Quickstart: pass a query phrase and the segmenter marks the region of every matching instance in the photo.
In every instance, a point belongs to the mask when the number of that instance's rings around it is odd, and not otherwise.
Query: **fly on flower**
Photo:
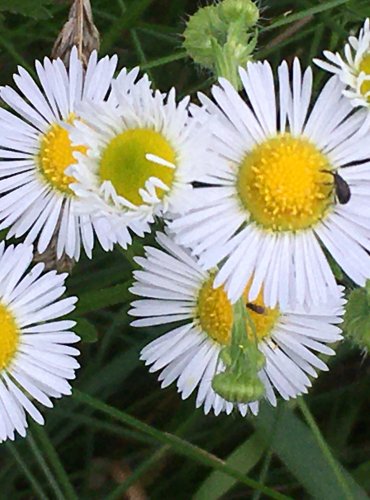
[[[75,214],[75,196],[69,185],[74,179],[65,173],[65,169],[76,162],[75,154],[78,150],[83,156],[86,152],[84,141],[77,145],[73,145],[66,127],[79,119],[75,109],[84,101],[102,101],[107,97],[117,62],[117,57],[106,57],[98,61],[96,51],[91,54],[85,75],[75,47],[71,53],[68,70],[60,59],[54,60],[44,59],[43,64],[36,60],[35,64],[40,86],[35,82],[27,71],[19,66],[19,74],[13,75],[19,93],[7,86],[0,88],[0,97],[9,106],[10,111],[0,108],[0,192],[2,196],[0,202],[0,229],[9,228],[8,237],[15,236],[20,237],[26,234],[26,242],[32,243],[37,239],[37,250],[42,254],[46,249],[55,233],[57,238],[57,259],[65,252],[70,258],[79,259],[81,243],[87,254],[91,256],[95,232],[106,251],[114,246],[106,236],[109,232],[109,224],[93,214]]]
[[[370,20],[367,18],[359,33],[358,37],[350,36],[347,43],[344,48],[344,59],[338,52],[334,53],[327,50],[323,53],[327,60],[314,59],[314,62],[323,69],[338,76],[345,86],[343,93],[350,101],[353,106],[357,106],[370,107]]]
[[[75,378],[75,371],[79,366],[75,358],[80,352],[69,345],[77,342],[80,338],[71,331],[75,325],[74,321],[59,319],[74,310],[77,297],[61,298],[65,291],[64,282],[67,274],[57,274],[54,270],[42,275],[44,264],[38,264],[29,271],[27,270],[33,259],[33,247],[22,244],[5,248],[3,241],[0,245],[0,442],[15,438],[15,432],[25,437],[27,426],[27,414],[39,424],[43,424],[44,419],[38,408],[38,403],[47,407],[53,407],[51,399],[71,394],[71,387],[68,381]]]
[[[217,415],[222,412],[231,413],[234,408],[244,416],[248,410],[257,415],[259,405],[258,400],[243,404],[237,401],[254,394],[257,400],[264,395],[272,405],[276,404],[275,390],[285,399],[295,398],[299,394],[306,393],[311,384],[309,377],[317,377],[317,369],[326,370],[327,366],[314,352],[333,355],[334,351],[325,344],[338,341],[341,337],[340,328],[334,325],[341,322],[344,302],[337,287],[337,296],[327,303],[305,308],[270,308],[265,304],[261,292],[247,311],[254,328],[246,324],[245,335],[250,335],[250,342],[256,341],[260,356],[249,349],[248,358],[239,353],[231,352],[234,309],[223,287],[213,288],[214,272],[204,270],[190,252],[174,243],[170,236],[159,233],[157,239],[163,249],[145,247],[145,258],[137,257],[136,262],[143,268],[134,272],[135,282],[130,292],[143,298],[133,302],[129,314],[136,317],[132,324],[141,327],[178,323],[175,327],[169,327],[168,332],[153,341],[142,350],[141,357],[150,367],[150,372],[160,371],[159,379],[164,388],[175,382],[182,399],[186,399],[197,389],[196,407],[203,406],[206,414],[212,410]],[[253,362],[252,371],[248,371],[248,365],[229,369],[234,361]],[[240,336],[236,347],[246,345],[246,339]],[[248,374],[248,379],[242,379],[241,374]],[[248,296],[248,286],[243,293]],[[258,379],[258,383],[253,377],[254,373]]]
[[[212,91],[216,104],[201,94],[202,107],[192,110],[202,120],[205,113],[214,117],[212,149],[219,157],[206,181],[214,187],[205,187],[195,190],[194,210],[178,218],[170,225],[179,243],[189,247],[199,256],[201,265],[209,269],[221,262],[221,268],[215,279],[215,286],[224,285],[233,303],[243,294],[247,284],[251,282],[248,301],[253,302],[264,287],[263,302],[271,308],[279,304],[284,308],[290,303],[310,306],[324,302],[337,293],[337,286],[324,249],[328,251],[344,271],[353,281],[362,286],[370,276],[370,202],[370,162],[369,121],[362,110],[354,112],[348,100],[342,96],[343,85],[337,77],[331,78],[319,95],[311,111],[312,73],[310,67],[302,74],[299,61],[295,59],[291,76],[285,61],[278,69],[279,90],[277,95],[272,71],[268,62],[248,63],[247,70],[239,69],[249,105],[224,78]]]

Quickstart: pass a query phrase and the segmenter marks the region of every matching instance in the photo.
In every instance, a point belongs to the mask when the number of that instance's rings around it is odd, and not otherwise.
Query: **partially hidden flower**
[[[338,75],[345,87],[342,94],[346,96],[354,107],[359,106],[370,108],[370,20],[367,18],[357,37],[351,35],[348,39],[348,43],[344,46],[344,57],[341,56],[339,52],[334,53],[325,49],[323,53],[327,61],[314,58],[314,62],[321,68],[331,73]]]
[[[24,437],[27,431],[27,415],[40,424],[44,424],[44,419],[38,407],[42,405],[50,408],[54,405],[51,399],[71,394],[70,380],[75,378],[75,371],[79,366],[74,357],[80,354],[77,349],[69,345],[77,342],[80,338],[71,331],[75,325],[74,321],[60,319],[74,309],[76,297],[61,298],[66,290],[64,285],[66,274],[57,274],[54,270],[42,275],[44,264],[38,264],[28,271],[33,258],[33,246],[22,244],[6,248],[3,241],[0,245],[0,442],[10,439],[14,440],[16,433]]]
[[[205,271],[189,251],[179,246],[167,235],[158,232],[157,239],[163,249],[145,246],[145,257],[137,257],[136,261],[142,268],[134,272],[135,281],[131,289],[132,293],[142,298],[133,302],[129,314],[136,317],[132,325],[139,327],[148,327],[176,323],[175,327],[169,326],[166,333],[150,343],[141,351],[141,358],[150,368],[150,372],[160,372],[159,377],[163,388],[175,382],[183,400],[196,391],[196,407],[202,406],[206,414],[212,410],[216,415],[222,412],[230,413],[235,409],[244,415],[250,410],[254,414],[258,413],[259,405],[258,401],[247,404],[236,404],[223,398],[214,391],[212,382],[216,374],[223,373],[225,369],[224,361],[220,353],[225,346],[229,345],[233,320],[233,307],[223,287],[213,288],[214,271]],[[266,399],[273,405],[277,405],[276,393],[286,400],[307,392],[312,383],[309,377],[317,377],[317,370],[327,370],[327,366],[316,353],[333,355],[334,351],[326,344],[341,340],[341,331],[337,324],[341,322],[344,301],[341,297],[341,291],[337,287],[337,296],[329,302],[305,308],[270,308],[265,305],[261,293],[252,302],[248,302],[246,289],[244,293],[245,306],[254,325],[259,350],[266,358],[265,366],[257,373],[264,386]]]
[[[25,242],[32,243],[37,240],[37,251],[44,252],[55,234],[56,240],[57,259],[65,254],[74,259],[79,259],[81,246],[90,257],[96,234],[105,250],[111,249],[114,244],[105,236],[110,232],[107,223],[94,214],[76,214],[75,209],[76,198],[69,184],[74,181],[66,172],[66,168],[76,162],[75,156],[76,150],[85,155],[86,147],[83,141],[73,146],[66,126],[78,120],[77,107],[85,100],[96,102],[107,99],[117,62],[117,57],[105,57],[98,61],[96,52],[92,53],[85,73],[75,47],[71,53],[68,70],[60,59],[54,60],[44,59],[43,63],[36,61],[35,66],[38,79],[38,84],[25,69],[20,66],[14,79],[18,92],[8,86],[0,88],[0,96],[10,110],[0,108],[0,215],[0,229],[9,228],[7,236],[26,237]]]

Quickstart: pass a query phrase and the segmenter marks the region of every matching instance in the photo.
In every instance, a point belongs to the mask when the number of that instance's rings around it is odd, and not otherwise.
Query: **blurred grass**
[[[108,255],[97,249],[93,261],[83,259],[74,269],[68,281],[70,292],[81,297],[75,316],[79,318],[79,331],[88,342],[82,345],[81,368],[76,384],[77,396],[57,402],[54,410],[45,410],[47,423],[44,430],[31,425],[30,438],[0,446],[0,499],[79,498],[85,499],[118,498],[170,498],[184,499],[249,498],[255,500],[273,494],[291,498],[309,498],[341,500],[347,498],[362,499],[370,489],[370,435],[368,397],[370,387],[368,366],[358,351],[345,342],[340,346],[337,357],[330,360],[331,370],[321,376],[305,399],[336,462],[333,469],[322,447],[292,403],[280,402],[277,410],[264,405],[259,417],[221,416],[204,416],[201,410],[194,410],[194,397],[182,402],[173,387],[162,390],[138,359],[138,354],[143,345],[164,329],[132,330],[126,313],[129,299],[127,288],[131,276],[133,249],[126,254],[118,250]],[[102,36],[102,53],[118,53],[121,65],[132,67],[139,64],[149,71],[156,87],[166,90],[175,85],[181,95],[209,87],[212,76],[197,69],[183,54],[180,36],[187,16],[195,11],[200,2],[184,0],[92,0],[95,20]],[[267,57],[276,68],[283,57],[290,61],[298,55],[305,66],[324,49],[339,50],[349,30],[357,30],[370,11],[368,0],[331,1],[301,0],[266,1],[262,3],[261,29],[257,57]],[[48,55],[59,30],[66,19],[68,6],[66,2],[45,2],[48,17],[40,19],[4,12],[0,19],[0,64],[2,85],[10,83],[17,64],[32,68],[34,59]],[[326,76],[316,71],[316,89]],[[346,485],[344,490],[335,473],[336,467]],[[259,484],[267,488],[260,497]],[[134,251],[142,249],[139,241]]]

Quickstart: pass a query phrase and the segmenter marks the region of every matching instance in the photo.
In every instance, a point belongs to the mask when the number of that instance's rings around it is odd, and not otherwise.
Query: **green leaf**
[[[232,452],[226,460],[227,465],[240,472],[246,474],[257,464],[263,455],[267,446],[262,437],[260,432],[257,431],[249,438]],[[217,471],[211,473],[202,484],[194,496],[194,500],[216,500],[229,491],[236,483],[236,479]]]
[[[84,318],[76,318],[77,323],[74,329],[75,333],[80,336],[82,342],[91,343],[95,343],[98,339],[98,332],[95,326],[91,322]]]
[[[273,451],[302,485],[310,496],[319,500],[333,500],[344,499],[343,491],[332,468],[328,462],[313,434],[303,422],[285,405],[275,409],[263,403],[257,418],[251,420],[256,429],[263,432],[263,436],[270,445]],[[352,477],[338,462],[338,468],[346,480],[353,499],[364,500],[368,498],[366,493],[355,481]],[[273,438],[271,439],[271,431],[274,427]]]
[[[128,282],[111,287],[84,293],[80,295],[76,310],[76,314],[83,314],[121,303],[125,303],[129,301],[131,297],[130,293],[128,290],[131,284],[131,280],[127,281]]]
[[[48,7],[52,4],[52,0],[0,0],[0,11],[7,11],[16,14],[20,14],[27,17],[31,17],[35,19],[46,19],[51,17],[50,9],[49,11]]]

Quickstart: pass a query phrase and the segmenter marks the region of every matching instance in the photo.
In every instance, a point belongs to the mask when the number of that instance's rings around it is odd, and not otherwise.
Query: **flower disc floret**
[[[333,177],[324,173],[331,170],[328,159],[314,145],[304,138],[283,134],[267,140],[258,145],[250,152],[246,154],[240,165],[237,182],[237,189],[243,206],[250,212],[252,220],[268,229],[279,230],[294,230],[307,228],[315,224],[324,216],[328,206],[328,199],[333,191]]]
[[[2,304],[0,304],[0,371],[7,368],[10,364],[13,359],[18,347],[19,341],[19,330],[13,314],[9,309],[9,308]]]
[[[53,124],[47,132],[41,137],[40,144],[40,148],[38,156],[38,160],[41,173],[47,182],[56,190],[67,195],[74,195],[69,186],[74,181],[73,177],[66,175],[65,171],[67,167],[77,162],[73,153],[77,151],[82,153],[86,153],[86,147],[82,146],[73,146],[70,139],[68,131],[61,125],[57,124]]]
[[[118,195],[122,196],[135,205],[142,205],[142,198],[140,193],[149,178],[156,177],[169,189],[173,183],[176,158],[175,152],[167,140],[159,133],[150,129],[130,129],[124,131],[112,139],[102,153],[99,173],[101,179],[110,181],[114,187]],[[160,200],[166,191],[157,187],[157,195]],[[162,159],[167,166],[151,160],[152,156]]]

